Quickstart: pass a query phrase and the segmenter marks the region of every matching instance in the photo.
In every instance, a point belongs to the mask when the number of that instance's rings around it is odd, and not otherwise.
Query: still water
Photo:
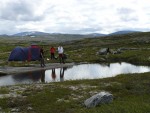
[[[13,75],[9,75],[0,77],[0,86],[8,85],[21,84],[37,83],[46,82],[57,82],[69,80],[74,80],[87,79],[91,79],[102,78],[111,77],[115,76],[119,74],[135,73],[139,73],[150,72],[150,67],[146,66],[138,66],[122,62],[124,63],[112,63],[108,65],[100,64],[84,64],[76,65],[72,67],[64,68],[60,68],[45,70],[38,71],[25,73],[21,74]]]

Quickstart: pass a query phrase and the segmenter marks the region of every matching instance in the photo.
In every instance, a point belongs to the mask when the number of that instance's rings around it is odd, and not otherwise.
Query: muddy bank
[[[10,67],[4,66],[6,67],[0,67],[0,76],[6,75],[9,74],[13,74],[22,73],[34,71],[43,70],[55,68],[67,67],[71,67],[75,64],[73,63],[67,63],[63,64],[57,63],[49,63],[51,64],[46,64],[46,66],[45,67],[41,67],[38,65],[34,65],[30,67]]]

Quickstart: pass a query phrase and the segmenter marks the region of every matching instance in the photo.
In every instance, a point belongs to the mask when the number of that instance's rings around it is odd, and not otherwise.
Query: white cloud
[[[62,0],[37,0],[0,0],[0,23],[1,27],[0,30],[0,34],[6,33],[7,34],[11,34],[22,31],[43,31],[47,32],[74,33],[88,33],[92,32],[103,33],[109,33],[113,32],[117,30],[137,30],[148,31],[150,27],[149,21],[150,17],[149,9],[150,11],[149,3],[150,5],[150,0],[108,0]]]

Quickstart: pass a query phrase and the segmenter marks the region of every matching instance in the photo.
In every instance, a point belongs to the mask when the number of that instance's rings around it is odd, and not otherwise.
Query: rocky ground
[[[5,89],[6,91],[7,89],[7,93],[1,94],[0,95],[0,99],[8,98],[9,99],[8,106],[10,106],[11,109],[9,110],[14,113],[18,112],[16,113],[20,112],[19,113],[21,112],[19,107],[16,105],[20,104],[20,105],[25,103],[27,96],[34,90],[32,89],[40,91],[43,90],[44,85],[47,85],[45,84],[35,84],[37,85],[33,84],[31,84],[29,85],[13,86],[8,86],[0,87],[1,88]],[[33,109],[29,104],[26,109],[27,111],[31,112]],[[0,113],[1,113],[1,111],[3,111],[1,107],[0,106]]]

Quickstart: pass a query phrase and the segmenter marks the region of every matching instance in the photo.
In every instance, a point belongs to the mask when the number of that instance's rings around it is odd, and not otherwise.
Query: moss
[[[0,87],[0,94],[8,94],[9,92],[8,88],[6,87]]]

